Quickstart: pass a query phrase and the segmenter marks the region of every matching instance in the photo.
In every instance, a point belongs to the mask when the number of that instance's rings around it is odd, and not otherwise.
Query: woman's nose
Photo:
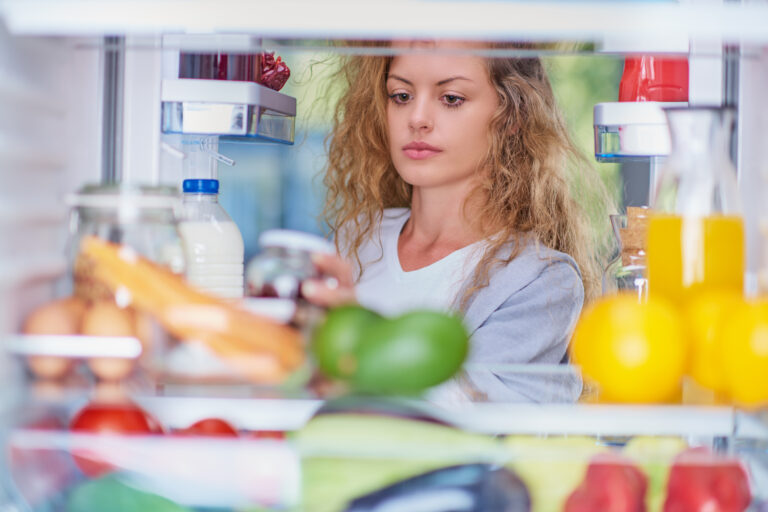
[[[432,113],[426,101],[422,100],[414,100],[412,103],[413,108],[410,114],[409,123],[410,128],[415,131],[430,131],[434,126],[434,122]]]

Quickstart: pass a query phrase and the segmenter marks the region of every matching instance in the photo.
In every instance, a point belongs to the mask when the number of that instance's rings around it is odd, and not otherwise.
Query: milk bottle
[[[238,228],[218,202],[219,181],[214,179],[188,179],[183,181],[183,212],[182,219],[179,223],[179,231],[184,247],[186,262],[186,276],[189,283],[206,292],[226,298],[241,298],[243,294],[244,276],[244,245],[242,236]]]

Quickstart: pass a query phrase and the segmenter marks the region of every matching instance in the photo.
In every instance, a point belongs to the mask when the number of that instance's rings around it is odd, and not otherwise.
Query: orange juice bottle
[[[665,108],[672,141],[672,151],[662,169],[652,206],[653,210],[647,232],[647,269],[649,296],[664,297],[681,306],[703,291],[726,291],[743,292],[745,265],[745,235],[735,171],[728,154],[734,116],[731,109],[706,107]]]
[[[686,303],[691,297],[704,291],[716,290],[742,292],[745,268],[744,239],[744,226],[740,216],[720,214],[701,217],[692,217],[669,214],[656,214],[649,220],[647,262],[649,286],[649,293],[654,296],[662,296],[678,304]]]

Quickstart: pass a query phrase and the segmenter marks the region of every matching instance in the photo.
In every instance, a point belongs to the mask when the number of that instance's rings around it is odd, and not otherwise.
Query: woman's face
[[[386,84],[389,99],[387,109],[388,133],[392,161],[400,176],[408,183],[416,187],[438,187],[470,184],[477,174],[478,168],[488,149],[489,123],[498,105],[498,95],[490,80],[485,60],[477,55],[445,54],[407,54],[395,56],[390,66]],[[433,43],[429,46],[441,47],[441,43]]]

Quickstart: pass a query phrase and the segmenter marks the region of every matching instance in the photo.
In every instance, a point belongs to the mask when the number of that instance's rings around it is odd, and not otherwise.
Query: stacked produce
[[[140,339],[146,348],[148,338],[146,318],[129,308],[120,308],[112,301],[103,299],[92,301],[87,301],[77,295],[52,301],[40,306],[29,314],[22,327],[22,333],[28,336],[70,336],[74,335],[108,337],[134,337]],[[41,379],[63,379],[70,375],[77,361],[73,358],[37,355],[28,357],[27,362],[32,374]],[[102,357],[87,359],[86,363],[93,374],[101,380],[110,381],[120,380],[130,375],[134,368],[134,361],[130,359]],[[62,338],[60,343],[67,343],[66,338]]]
[[[468,334],[458,317],[432,311],[413,311],[394,318],[386,318],[356,304],[332,309],[314,332],[311,348],[319,369],[327,377],[344,382],[350,391],[373,394],[396,395],[414,395],[443,382],[458,372],[468,353]]]
[[[693,401],[703,393],[683,395],[683,384],[687,382],[689,389],[703,388],[706,392],[699,403],[730,403],[752,409],[768,405],[768,389],[765,378],[768,373],[768,345],[765,341],[765,334],[768,330],[768,303],[763,300],[747,301],[733,293],[710,293],[698,295],[681,309],[662,299],[652,296],[642,304],[634,296],[622,295],[603,298],[584,311],[573,336],[571,350],[574,362],[579,365],[587,378],[592,379],[599,385],[601,400],[608,402],[631,403],[676,403]]]

